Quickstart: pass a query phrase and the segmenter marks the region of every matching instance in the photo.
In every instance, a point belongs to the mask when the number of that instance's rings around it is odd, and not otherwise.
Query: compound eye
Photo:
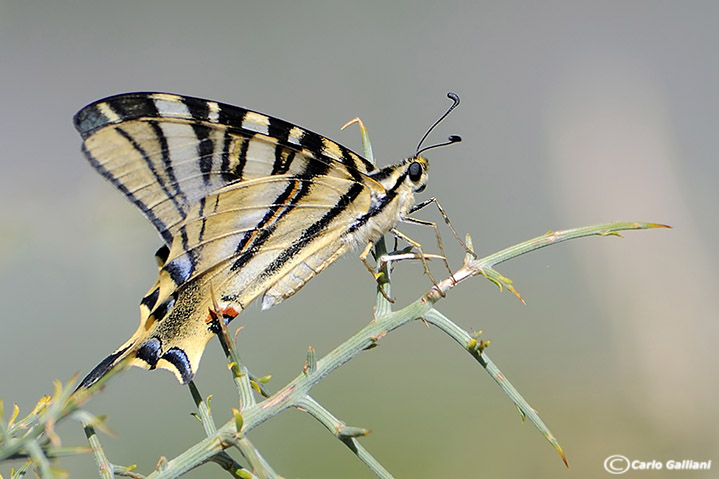
[[[416,182],[420,180],[422,176],[423,170],[421,165],[417,162],[412,162],[409,167],[408,171],[409,177],[411,181]]]

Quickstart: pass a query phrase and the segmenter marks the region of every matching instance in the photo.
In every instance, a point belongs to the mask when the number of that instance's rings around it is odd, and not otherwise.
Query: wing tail
[[[76,390],[86,389],[92,386],[111,371],[115,369],[134,349],[134,342],[128,342],[111,354],[109,355],[90,371],[80,383]]]

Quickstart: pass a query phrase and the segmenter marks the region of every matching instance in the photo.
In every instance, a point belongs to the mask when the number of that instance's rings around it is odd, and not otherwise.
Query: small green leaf
[[[235,422],[236,433],[240,434],[243,426],[244,420],[241,413],[238,409],[232,408],[233,413]]]
[[[242,479],[251,479],[253,478],[252,474],[245,470],[241,469],[234,470],[234,474],[238,477]]]

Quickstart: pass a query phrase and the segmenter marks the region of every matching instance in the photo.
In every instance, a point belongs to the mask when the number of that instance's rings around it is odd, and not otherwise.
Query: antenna
[[[453,103],[438,120],[436,120],[426,132],[418,143],[415,155],[416,156],[425,151],[458,142],[462,140],[460,136],[454,135],[449,136],[447,142],[436,144],[421,148],[421,145],[437,125],[443,121],[450,113],[454,109],[460,104],[460,98],[456,93],[448,92],[447,97],[451,99]]]

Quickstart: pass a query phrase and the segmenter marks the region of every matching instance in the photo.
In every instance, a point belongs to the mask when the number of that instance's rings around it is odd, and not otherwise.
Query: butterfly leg
[[[360,254],[359,257],[362,262],[368,270],[372,275],[378,285],[378,289],[387,301],[394,304],[394,301],[385,293],[383,285],[379,281],[381,273],[376,271],[367,261],[367,257],[372,249],[375,243],[370,242]]]
[[[424,254],[421,244],[395,228],[391,228],[390,232],[402,240],[408,243],[413,247],[417,249],[419,258],[422,262],[425,272],[441,295],[444,296],[441,291],[429,268],[427,261],[429,255]],[[417,224],[423,224],[422,220],[416,220],[412,218],[403,218],[403,220],[409,223],[413,223],[416,221],[421,221]],[[446,265],[446,259],[440,246],[440,250],[442,254],[442,258]],[[432,225],[434,223],[426,222]]]
[[[421,209],[433,203],[436,205],[445,222],[456,239],[469,255],[477,259],[477,256],[458,235],[444,209],[435,197],[429,199],[415,205],[409,212],[412,213]],[[436,223],[407,216],[401,220],[408,223],[431,227],[434,229],[436,240],[441,254],[444,258],[445,256],[444,263],[447,269],[450,274],[450,278],[453,278],[453,274],[449,265],[446,259],[446,255],[444,251],[441,235]]]
[[[429,221],[422,220],[410,217],[406,217],[401,220],[407,223],[430,227],[434,229],[435,234],[438,247],[440,251],[440,256],[442,259],[445,266],[451,278],[453,274],[449,265],[446,259],[446,255],[443,246],[440,233],[436,223]]]
[[[456,239],[465,250],[465,251],[476,259],[477,255],[470,249],[457,233],[444,209],[435,197],[429,199],[414,205],[410,210],[410,214],[420,210],[432,203],[437,207],[443,219]],[[439,231],[433,223],[432,224],[435,228],[435,229],[441,251],[442,249],[439,233]]]

